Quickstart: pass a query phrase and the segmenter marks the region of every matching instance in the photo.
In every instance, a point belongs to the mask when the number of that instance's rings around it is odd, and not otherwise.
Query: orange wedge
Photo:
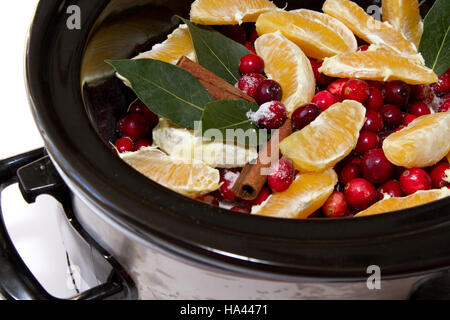
[[[386,46],[401,54],[407,55],[416,54],[417,50],[416,46],[405,38],[402,34],[389,24],[377,20],[365,12],[362,8],[352,1],[346,0],[327,0],[323,6],[323,11],[343,22],[357,36],[371,44],[378,44]]]
[[[298,107],[311,101],[315,93],[315,77],[309,60],[299,47],[284,37],[280,32],[262,35],[255,41],[255,48],[258,55],[262,57],[265,63],[265,72],[269,78],[276,80],[281,85],[283,92],[283,96],[282,101],[290,113]]]
[[[437,75],[429,68],[420,64],[414,59],[399,55],[389,50],[379,49],[379,50],[341,54],[324,60],[323,64],[319,71],[330,76],[342,78],[356,78],[370,80],[385,81],[400,80],[410,84],[431,84],[438,81]]]
[[[333,191],[338,179],[334,169],[329,169],[321,173],[311,173],[299,174],[289,188],[285,191],[272,194],[262,205],[253,207],[252,214],[267,216],[282,218],[286,218],[305,219],[321,207],[326,201]]]
[[[140,173],[166,187],[181,194],[192,197],[208,193],[218,189],[220,176],[219,171],[208,166],[202,162],[197,160],[188,161],[168,156],[156,148],[152,147],[145,147],[136,152],[131,152],[120,154],[121,158]]]
[[[416,119],[405,128],[388,136],[383,143],[383,150],[388,160],[392,163],[398,166],[402,166],[408,168],[417,167],[421,168],[433,165],[445,157],[450,151],[450,113],[444,112],[421,116]]]
[[[303,129],[294,133],[283,140],[280,144],[280,149],[282,154],[293,161],[295,167],[302,172],[319,172],[332,167],[349,154],[356,146],[360,131],[365,121],[366,110],[362,104],[356,101],[345,100],[344,102],[335,104],[319,115],[316,119]]]
[[[389,22],[394,28],[402,33],[404,37],[413,43],[418,47],[423,33],[423,22],[420,13],[418,0],[382,0],[382,11],[383,21]]]
[[[301,10],[292,12],[288,12],[280,11],[273,11],[260,15],[256,23],[257,31],[259,35],[280,31],[284,36],[299,46],[304,51],[307,56],[321,60],[326,57],[333,56],[340,53],[347,52],[356,51],[357,47],[356,39],[350,30],[341,23],[335,19],[327,15],[321,13],[308,10]]]
[[[191,7],[190,17],[192,22],[205,25],[230,25],[241,24],[244,22],[255,22],[260,14],[269,11],[276,9],[276,7],[271,1],[265,0],[196,0]]]
[[[450,195],[450,190],[447,188],[443,188],[441,189],[430,190],[424,191],[419,191],[413,194],[406,197],[399,197],[387,198],[380,201],[376,203],[367,209],[355,215],[355,217],[359,217],[380,214],[393,211],[405,209],[417,206],[424,204],[446,197]]]

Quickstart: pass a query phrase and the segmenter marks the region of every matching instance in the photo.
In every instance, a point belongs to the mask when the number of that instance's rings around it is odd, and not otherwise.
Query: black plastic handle
[[[18,182],[25,200],[30,203],[35,201],[36,197],[41,194],[48,194],[54,196],[63,206],[73,226],[84,239],[88,243],[102,256],[111,268],[107,282],[78,295],[68,300],[131,299],[137,299],[137,290],[133,281],[117,261],[94,241],[82,228],[73,216],[71,208],[69,191],[52,164],[44,149],[39,149],[0,161],[0,292],[6,299],[21,300],[59,300],[48,293],[36,279],[20,257],[9,236],[5,225],[1,208],[1,193],[9,185]]]

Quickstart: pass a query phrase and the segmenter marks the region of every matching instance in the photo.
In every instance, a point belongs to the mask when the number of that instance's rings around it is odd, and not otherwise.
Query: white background
[[[0,100],[0,159],[2,159],[43,146],[42,140],[36,127],[28,105],[24,81],[24,55],[27,32],[38,0],[21,0],[19,1],[2,1],[0,13],[0,38],[2,42],[0,54]],[[2,195],[2,203],[5,216],[5,222],[17,249],[21,254],[26,263],[51,294],[61,297],[68,297],[74,294],[72,289],[66,284],[68,277],[64,250],[56,221],[56,215],[61,213],[56,202],[50,197],[40,197],[36,204],[30,205],[25,204],[16,186],[11,186]]]

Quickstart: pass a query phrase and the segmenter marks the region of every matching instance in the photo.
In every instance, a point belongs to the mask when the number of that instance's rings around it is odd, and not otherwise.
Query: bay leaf
[[[182,127],[189,129],[194,129],[194,122],[201,120],[205,105],[213,100],[203,85],[192,75],[188,72],[171,64],[153,59],[138,59],[136,60],[107,60],[106,62],[113,66],[119,74],[127,79],[131,84],[133,90],[141,101],[143,101],[149,108],[153,112],[160,116],[168,119],[172,122]]]

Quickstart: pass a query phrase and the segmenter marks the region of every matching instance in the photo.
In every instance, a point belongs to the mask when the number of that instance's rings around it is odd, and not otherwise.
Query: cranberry
[[[398,107],[393,105],[389,104],[385,105],[381,108],[380,113],[383,119],[383,123],[389,128],[395,128],[401,124],[403,120],[403,115],[401,111]]]
[[[357,51],[361,51],[363,52],[368,50],[369,49],[369,45],[362,45],[358,47]]]
[[[347,83],[348,79],[338,79],[334,81],[327,87],[327,91],[329,91],[335,98],[337,102],[341,102],[343,100],[342,96],[342,92],[343,86]]]
[[[319,62],[315,60],[310,58],[311,65],[315,76],[316,81],[318,85],[323,86],[330,84],[333,80],[333,78],[325,75],[317,70],[322,66],[323,62]]]
[[[412,194],[420,190],[427,190],[431,189],[432,183],[431,177],[429,175],[425,170],[418,168],[411,168],[413,169],[408,169],[404,171],[400,177],[400,181],[401,187],[404,193],[408,195]]]
[[[262,58],[256,55],[252,54],[249,54],[244,56],[240,59],[239,68],[239,69],[242,74],[253,73],[258,73],[262,74],[264,71],[264,62]]]
[[[366,152],[362,158],[361,169],[362,176],[369,181],[375,184],[381,184],[390,179],[394,176],[395,172],[395,168],[393,164],[388,161],[384,154],[383,150],[380,148],[378,149],[373,149]]]
[[[256,52],[254,47],[252,43],[251,42],[247,42],[243,45],[253,54],[256,55]]]
[[[159,121],[159,117],[148,108],[144,103],[139,100],[136,100],[130,107],[128,111],[128,113],[138,113],[142,115],[149,123],[150,127],[150,129],[152,129],[157,125]]]
[[[356,152],[360,154],[362,154],[369,150],[376,148],[377,148],[379,142],[377,134],[371,131],[361,131],[358,140],[356,148]]]
[[[220,181],[222,184],[219,190],[222,197],[226,200],[230,201],[234,201],[236,198],[235,194],[233,193],[232,189],[235,183],[239,176],[239,172],[237,172],[233,170],[225,170],[221,172],[220,177]]]
[[[450,99],[445,101],[441,104],[441,105],[439,109],[439,112],[446,112],[450,111]]]
[[[366,112],[366,121],[364,125],[363,129],[366,130],[374,132],[380,132],[383,128],[384,126],[382,116],[378,112],[370,110]]]
[[[358,166],[362,165],[361,164],[361,158],[357,156],[350,156],[344,159],[344,161],[346,165],[349,164],[354,164]]]
[[[351,79],[347,81],[347,83],[343,86],[342,91],[342,98],[345,100],[355,100],[363,104],[364,104],[368,101],[370,92],[368,84],[365,81],[357,79]]]
[[[129,138],[127,137],[126,137],[118,139],[115,143],[115,146],[119,152],[119,153],[130,152],[134,151],[134,145],[133,141]]]
[[[310,103],[302,106],[298,108],[293,112],[291,118],[294,131],[295,130],[300,130],[311,123],[313,121],[320,115],[321,111],[321,109],[316,105],[312,103]]]
[[[258,104],[262,104],[271,101],[281,101],[282,99],[282,93],[283,95],[282,89],[279,83],[273,80],[264,80],[258,87],[255,94],[255,98]]]
[[[324,111],[334,104],[336,103],[335,97],[329,92],[327,91],[320,91],[313,97],[312,102],[313,103],[317,105],[322,111]]]
[[[259,194],[254,200],[246,201],[247,204],[251,206],[256,206],[260,205],[265,201],[266,201],[271,194],[270,190],[266,187],[263,187]]]
[[[410,114],[406,114],[403,120],[402,126],[406,127],[407,126],[414,120],[417,119],[417,116]],[[401,130],[400,128],[399,132]]]
[[[122,137],[128,137],[135,141],[145,137],[149,133],[151,129],[148,122],[141,114],[137,113],[131,113],[127,114],[119,120],[117,125],[117,129],[119,133]]]
[[[407,127],[405,125],[401,125],[397,127],[394,131],[394,132],[398,132]]]
[[[414,102],[409,108],[409,113],[419,117],[423,115],[426,115],[431,113],[429,106],[426,103],[422,102]]]
[[[357,165],[352,163],[348,163],[341,171],[339,177],[339,181],[344,185],[345,185],[352,180],[361,177],[360,171],[360,167]]]
[[[376,201],[377,193],[376,189],[370,182],[365,179],[361,178],[357,178],[350,181],[345,187],[345,195],[348,202],[351,206],[358,210],[365,210]]]
[[[449,92],[450,92],[450,69],[448,69],[445,73],[440,76],[439,79],[438,83],[436,83],[432,85],[433,89],[436,94],[436,95],[441,96]]]
[[[278,129],[283,125],[287,118],[287,112],[285,106],[281,102],[277,101],[273,101],[262,104],[256,112],[250,114],[250,118],[254,124],[260,128],[267,129]]]
[[[246,41],[247,36],[246,33],[246,29],[241,25],[225,25],[219,27],[219,32],[220,32],[227,37],[243,45]]]
[[[263,75],[255,73],[249,73],[251,74],[246,74],[244,75],[238,80],[237,87],[239,89],[243,92],[251,97],[255,97],[258,88],[261,83],[266,79]]]
[[[235,206],[230,209],[232,211],[243,213],[251,214],[251,210],[247,207],[243,207],[245,206],[237,205],[239,206]]]
[[[392,132],[382,132],[384,133],[380,133],[378,134],[379,140],[379,148],[381,148],[384,141]]]
[[[390,180],[386,182],[383,185],[378,188],[377,199],[377,200],[381,200],[385,197],[385,193],[391,197],[403,197],[404,195],[399,182],[396,180]]]
[[[368,100],[366,104],[366,107],[368,110],[377,111],[383,106],[383,96],[382,91],[376,88],[370,86],[369,91],[369,96]]]
[[[135,151],[139,151],[141,148],[146,147],[150,147],[152,144],[149,140],[145,139],[141,139],[137,141],[134,148]]]
[[[257,40],[259,36],[257,32],[256,27],[253,26],[249,31],[248,34],[248,40],[252,43],[253,43]]]
[[[385,85],[385,100],[388,104],[392,104],[396,105],[401,106],[405,105],[408,102],[410,95],[411,90],[409,85],[401,81],[396,80],[396,81],[387,82]]]
[[[380,82],[381,81],[370,80],[366,80],[366,81],[370,88],[374,88],[379,90],[382,94],[384,91],[384,83]]]
[[[268,184],[272,191],[276,192],[280,192],[284,191],[289,188],[294,179],[295,171],[291,160],[289,160],[283,157],[276,164],[271,167],[268,177]]]
[[[426,85],[422,84],[420,85],[416,85],[411,87],[411,95],[414,100],[424,102],[428,104],[432,103],[435,97],[433,90],[430,85]]]
[[[447,181],[443,180],[446,179],[450,178],[450,175],[447,175],[446,171],[450,169],[450,164],[449,164],[445,162],[441,162],[434,166],[431,170],[430,174],[433,188],[437,188],[437,189],[448,186],[450,185]],[[450,171],[447,172],[450,173]]]
[[[347,201],[344,194],[341,192],[333,192],[322,207],[322,211],[327,217],[332,218],[336,218],[344,216],[347,211]]]
[[[211,205],[214,206],[219,206],[219,202],[215,196],[211,194],[207,194],[205,195],[196,197],[196,200],[198,200]]]

